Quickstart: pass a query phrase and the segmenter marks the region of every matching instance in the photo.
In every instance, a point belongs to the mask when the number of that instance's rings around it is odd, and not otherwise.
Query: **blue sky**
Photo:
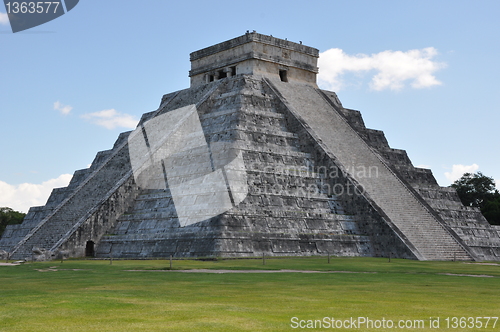
[[[74,171],[89,166],[98,151],[111,148],[120,132],[130,130],[143,113],[156,110],[163,94],[189,87],[190,52],[239,36],[250,30],[306,44],[320,50],[321,87],[335,90],[345,107],[360,110],[368,127],[384,131],[392,148],[406,149],[414,165],[431,168],[439,183],[445,187],[464,171],[480,171],[500,181],[498,134],[500,119],[500,44],[497,39],[500,29],[500,1],[421,0],[417,1],[181,1],[149,0],[138,2],[118,0],[82,0],[73,10],[57,19],[26,31],[13,34],[5,16],[6,9],[0,5],[0,150],[0,205],[27,212],[28,206],[44,204],[52,188],[66,185]]]

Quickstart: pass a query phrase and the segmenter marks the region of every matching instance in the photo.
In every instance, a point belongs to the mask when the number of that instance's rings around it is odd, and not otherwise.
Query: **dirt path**
[[[342,271],[325,271],[303,270],[291,270],[287,269],[275,270],[238,270],[216,269],[191,269],[187,270],[126,270],[133,272],[172,272],[195,273],[213,273],[217,274],[230,273],[368,273],[372,274],[377,272],[364,272]]]

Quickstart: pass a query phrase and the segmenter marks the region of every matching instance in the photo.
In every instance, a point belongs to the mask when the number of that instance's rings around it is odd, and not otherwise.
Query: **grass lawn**
[[[172,272],[168,270],[170,262],[162,260],[134,261],[112,261],[76,260],[29,263],[18,266],[0,266],[0,331],[254,331],[289,331],[302,330],[291,326],[313,324],[307,320],[321,320],[325,317],[344,320],[366,317],[376,324],[390,319],[396,326],[401,319],[406,324],[416,324],[422,320],[424,325],[412,329],[417,331],[438,330],[430,328],[431,318],[439,318],[439,330],[460,331],[500,331],[500,320],[493,329],[493,319],[485,329],[486,319],[477,317],[500,317],[500,265],[456,262],[423,262],[394,259],[389,263],[387,259],[369,258],[332,258],[329,265],[325,257],[308,258],[266,259],[266,266],[258,259],[204,261],[174,260]],[[282,269],[312,271],[321,271],[325,273],[188,273],[177,271],[185,269],[276,270]],[[361,326],[358,320],[356,331],[389,331],[394,329]],[[454,321],[452,317],[473,317],[474,323],[470,320]],[[446,317],[450,317],[448,329]]]

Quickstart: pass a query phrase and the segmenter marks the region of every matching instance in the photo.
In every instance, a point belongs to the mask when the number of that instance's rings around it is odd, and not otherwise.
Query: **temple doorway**
[[[92,241],[87,241],[85,251],[85,256],[88,257],[94,257],[95,253],[94,248],[94,242]]]

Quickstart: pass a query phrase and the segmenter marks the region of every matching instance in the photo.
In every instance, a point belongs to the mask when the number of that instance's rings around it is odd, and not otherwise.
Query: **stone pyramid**
[[[31,208],[23,224],[8,227],[0,241],[0,249],[7,251],[16,259],[37,256],[48,259],[63,251],[73,258],[84,256],[126,258],[175,257],[228,257],[318,255],[397,257],[424,260],[500,260],[500,238],[497,230],[489,225],[477,209],[463,206],[454,189],[439,187],[430,170],[413,167],[405,151],[390,148],[383,132],[366,128],[359,111],[344,108],[334,92],[320,90],[316,84],[318,49],[253,32],[192,53],[191,88],[164,95],[157,110],[143,115],[137,129],[121,134],[111,150],[99,152],[90,168],[76,171],[68,187],[55,189],[45,206]]]

